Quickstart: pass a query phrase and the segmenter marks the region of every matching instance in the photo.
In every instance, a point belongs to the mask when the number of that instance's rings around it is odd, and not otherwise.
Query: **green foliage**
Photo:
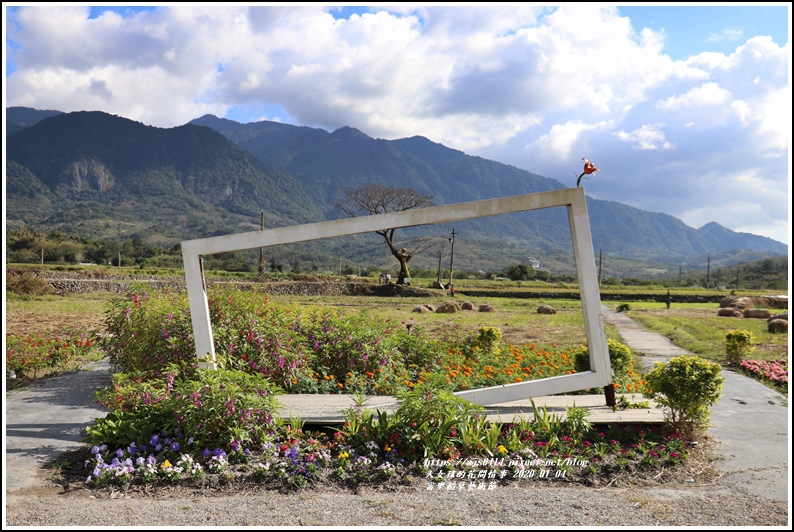
[[[750,331],[739,329],[729,330],[725,335],[725,350],[727,362],[731,365],[737,366],[744,360],[748,359],[752,356],[754,351],[753,344],[757,339]]]
[[[478,331],[478,335],[475,341],[476,345],[487,352],[495,353],[500,351],[500,344],[502,341],[502,332],[496,327],[484,326],[486,327],[480,327]]]
[[[62,369],[79,357],[87,357],[92,347],[91,340],[82,332],[74,330],[64,336],[44,337],[33,335],[22,336],[10,333],[6,334],[6,376],[15,375],[15,379],[20,379],[24,381],[37,378],[58,368]]]
[[[622,394],[617,396],[616,402],[615,406],[611,407],[613,411],[631,409],[645,409],[649,408],[649,401],[641,401],[633,402],[628,400],[625,395]]]
[[[272,304],[264,294],[225,288],[214,288],[207,294],[217,357],[222,367],[260,374],[291,393],[345,393],[392,394],[411,385],[421,372],[438,362],[442,340],[429,340],[416,329],[411,334],[387,320],[377,320],[363,313],[351,314],[319,307],[300,307]],[[197,367],[188,302],[185,293],[150,293],[142,289],[114,302],[105,323],[110,334],[103,346],[115,371],[152,377],[174,365],[182,372],[193,371]]]
[[[607,342],[611,368],[614,376],[621,377],[628,375],[629,371],[633,369],[634,365],[634,360],[633,355],[627,346],[613,339],[608,339]],[[589,350],[585,345],[573,352],[574,361],[577,372],[586,371],[590,371]]]
[[[443,456],[445,448],[450,446],[450,434],[454,427],[472,422],[484,413],[484,408],[460,398],[445,390],[433,389],[433,385],[425,385],[409,392],[403,393],[397,397],[402,402],[394,415],[395,422],[406,430],[406,440],[419,444],[424,457]]]
[[[137,292],[131,292],[126,297],[113,300],[104,324],[108,335],[103,343],[103,348],[114,371],[121,373],[155,375],[172,365],[176,365],[183,372],[197,367],[194,341],[192,337],[192,327],[186,293],[150,293],[144,289]]]
[[[616,311],[620,313],[625,312],[631,310],[631,308],[630,304],[626,303],[621,303],[616,307]]]
[[[442,339],[432,338],[425,334],[422,327],[418,325],[413,325],[409,333],[408,329],[399,328],[395,329],[392,337],[395,347],[400,353],[405,367],[413,379],[417,377],[420,370],[425,368],[439,366],[441,358],[440,354],[448,344]]]
[[[143,380],[136,376],[115,375],[113,385],[97,394],[101,403],[113,409],[113,414],[99,420],[89,429],[90,441],[94,443],[104,442],[117,447],[124,447],[133,443],[141,444],[163,429],[184,434],[199,448],[225,447],[235,443],[241,446],[260,444],[269,440],[278,424],[278,403],[276,397],[281,391],[264,377],[235,370],[201,370],[189,375],[181,375],[175,368],[157,380]]]
[[[574,405],[566,408],[566,418],[564,422],[565,428],[572,433],[585,433],[591,430],[593,424],[587,419],[589,415],[588,410],[582,407],[577,407],[574,402]]]
[[[35,276],[30,272],[17,270],[11,271],[7,270],[6,277],[6,291],[20,295],[37,296],[51,294],[52,290],[49,284],[45,279]]]
[[[545,406],[537,407],[533,399],[530,399],[533,411],[534,423],[538,430],[554,434],[559,434],[564,427],[564,423],[561,417],[553,413],[550,414]]]
[[[723,379],[720,365],[695,356],[680,356],[671,359],[666,363],[656,363],[651,371],[646,376],[646,387],[642,395],[653,400],[665,409],[666,418],[677,432],[691,433],[706,426],[710,416],[710,406],[717,402],[723,388]]]
[[[713,309],[682,309],[678,311],[646,311],[637,313],[631,317],[650,329],[667,337],[675,344],[694,354],[722,364],[725,360],[725,335],[736,326],[735,321],[717,316]],[[767,332],[767,321],[756,319],[744,319],[741,327],[752,333],[764,346],[764,350],[758,349],[753,358],[769,361],[788,357],[788,335],[777,335]]]

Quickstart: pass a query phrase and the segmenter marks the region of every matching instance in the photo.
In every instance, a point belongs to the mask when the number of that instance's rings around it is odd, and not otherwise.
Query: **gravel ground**
[[[322,526],[400,527],[417,526],[627,526],[641,527],[694,526],[791,527],[790,514],[787,502],[776,502],[745,494],[720,484],[704,486],[658,486],[650,488],[596,488],[522,482],[488,491],[428,490],[425,480],[416,481],[393,492],[364,487],[356,493],[337,488],[315,488],[289,493],[253,488],[244,493],[217,495],[181,491],[154,495],[122,493],[96,493],[86,489],[64,492],[62,488],[19,490],[7,494],[5,528],[17,526],[78,526],[82,527],[129,526]]]

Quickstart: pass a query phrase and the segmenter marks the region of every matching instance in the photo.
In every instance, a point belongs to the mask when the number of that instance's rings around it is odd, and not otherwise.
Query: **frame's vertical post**
[[[576,264],[588,346],[590,366],[592,371],[608,376],[611,383],[611,370],[606,339],[604,334],[603,315],[601,311],[600,292],[598,288],[598,280],[595,276],[596,272],[594,253],[585,196],[583,187],[577,187],[572,203],[568,207],[569,221],[576,260]]]
[[[190,242],[182,242],[183,260],[195,344],[199,367],[207,369],[217,369],[213,338],[206,291],[205,291],[201,260],[201,256],[193,250]]]

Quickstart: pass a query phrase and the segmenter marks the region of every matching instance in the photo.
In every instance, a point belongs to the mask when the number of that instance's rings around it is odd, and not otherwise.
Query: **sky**
[[[374,138],[395,139],[420,135],[462,152],[507,164],[574,186],[586,157],[600,170],[582,182],[588,196],[669,214],[696,228],[713,221],[736,231],[766,236],[788,245],[791,232],[791,8],[789,3],[709,5],[572,3],[568,4],[502,3],[340,5],[248,3],[140,4],[26,4],[3,3],[5,105],[64,111],[100,110],[161,128],[176,127],[208,113],[244,123],[268,120],[332,130],[349,125]]]

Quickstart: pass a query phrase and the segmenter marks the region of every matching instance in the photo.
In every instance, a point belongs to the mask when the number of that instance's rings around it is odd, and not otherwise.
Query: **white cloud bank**
[[[516,4],[508,6],[383,7],[344,19],[321,7],[177,6],[125,15],[110,11],[91,19],[89,7],[55,6],[19,7],[8,16],[8,53],[15,70],[6,79],[6,105],[66,111],[101,110],[160,127],[175,127],[209,112],[219,116],[248,111],[251,117],[273,119],[332,130],[349,124],[374,137],[393,138],[420,135],[454,148],[523,168],[573,186],[583,156],[596,163],[602,172],[586,183],[588,195],[674,215],[696,227],[713,220],[732,229],[764,235],[788,243],[791,121],[790,45],[778,46],[768,36],[744,36],[735,28],[713,38],[738,40],[733,54],[700,53],[678,62],[664,54],[664,36],[647,29],[637,32],[616,7],[575,5],[555,8]]]

